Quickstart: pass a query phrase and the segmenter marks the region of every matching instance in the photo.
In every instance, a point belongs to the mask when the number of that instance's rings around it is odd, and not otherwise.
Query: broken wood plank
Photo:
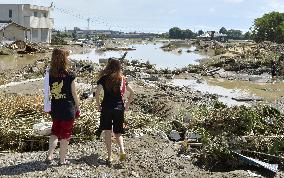
[[[242,154],[243,152],[246,153],[252,154],[259,155],[263,156],[267,158],[271,158],[278,161],[283,162],[284,162],[284,157],[273,155],[265,153],[253,151],[245,150],[241,150]]]
[[[252,165],[257,166],[272,172],[272,173],[276,174],[278,170],[278,164],[270,164],[253,158],[246,156],[243,155],[235,151],[232,151],[234,154],[238,156],[240,160],[250,165]]]
[[[191,146],[201,147],[202,145],[202,143],[189,143],[190,147]]]

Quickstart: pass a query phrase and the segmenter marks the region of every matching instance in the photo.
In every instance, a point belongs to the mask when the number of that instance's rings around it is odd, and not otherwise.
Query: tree
[[[185,39],[191,39],[195,37],[197,35],[195,33],[188,29],[184,30],[182,30],[182,38]]]
[[[219,31],[219,33],[226,34],[227,34],[227,29],[224,27],[222,27]]]
[[[200,30],[199,30],[197,34],[199,35],[199,36],[204,34],[204,31]]]
[[[245,41],[246,40],[250,40],[252,37],[251,31],[250,33],[249,31],[245,33],[244,36]]]
[[[73,41],[74,41],[78,40],[78,36],[76,28],[74,28],[74,30],[72,34]]]
[[[227,34],[229,38],[234,39],[242,39],[243,35],[242,36],[242,31],[241,30],[237,30],[231,29],[232,30],[228,30],[226,34]]]
[[[177,27],[174,27],[170,29],[169,32],[169,37],[174,39],[178,39],[182,38],[182,30],[181,29]]]
[[[253,29],[252,32],[253,39],[257,42],[261,42],[266,40],[278,43],[283,43],[284,41],[284,13],[274,12],[269,13],[265,14],[260,18],[255,19],[254,24],[252,28]]]
[[[52,35],[51,42],[52,45],[67,45],[67,42],[65,41],[63,36],[59,33],[55,34],[57,35]]]
[[[181,29],[177,27],[174,27],[170,29],[169,32],[169,37],[173,39],[189,39],[194,38],[196,37],[196,33],[192,32],[190,29],[182,30]]]

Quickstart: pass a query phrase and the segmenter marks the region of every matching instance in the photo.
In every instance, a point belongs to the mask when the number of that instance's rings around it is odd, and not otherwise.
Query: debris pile
[[[258,75],[264,73],[270,73],[271,67],[271,60],[277,61],[280,53],[283,52],[283,45],[279,44],[275,44],[270,42],[263,42],[258,44],[250,42],[244,43],[240,42],[220,43],[212,41],[213,42],[199,41],[195,42],[196,46],[197,44],[197,49],[205,51],[214,51],[214,55],[207,60],[200,63],[204,66],[209,70],[213,68],[221,67],[227,71],[236,71],[245,73],[254,74]]]
[[[224,105],[216,101],[211,107],[201,106],[193,112],[193,117],[195,120],[191,125],[190,131],[197,133],[201,135],[200,141],[203,146],[198,152],[198,163],[204,165],[212,170],[220,168],[234,168],[239,166],[239,162],[234,155],[232,151],[239,150],[255,151],[268,154],[272,154],[283,158],[284,154],[284,128],[284,115],[276,109],[269,106],[262,106],[248,107],[242,106],[238,107],[228,108]]]

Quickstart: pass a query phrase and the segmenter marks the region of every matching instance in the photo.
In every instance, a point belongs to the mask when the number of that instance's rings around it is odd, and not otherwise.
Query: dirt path
[[[73,144],[69,151],[69,158],[72,164],[68,166],[58,166],[58,149],[57,151],[56,158],[51,165],[46,165],[43,161],[45,157],[45,152],[20,153],[0,155],[0,177],[73,177],[101,177],[105,178],[110,177],[180,177],[247,177],[249,176],[247,172],[242,170],[241,171],[225,172],[224,173],[218,172],[213,173],[200,169],[192,164],[192,158],[183,157],[183,156],[178,157],[176,153],[176,145],[172,142],[167,143],[154,136],[145,135],[140,138],[126,138],[125,142],[128,155],[127,159],[122,165],[117,159],[117,147],[113,147],[113,151],[115,160],[110,167],[105,162],[106,153],[104,144],[100,141],[90,142],[83,144]]]

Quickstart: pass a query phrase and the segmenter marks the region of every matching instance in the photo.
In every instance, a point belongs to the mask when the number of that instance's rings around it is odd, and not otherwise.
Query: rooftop
[[[1,31],[8,27],[8,26],[13,24],[16,25],[16,26],[21,28],[25,30],[29,30],[29,29],[14,22],[10,20],[11,21],[1,21],[0,19],[0,31]]]
[[[39,10],[46,11],[53,10],[52,6],[48,7],[35,5],[29,4],[0,4],[1,5],[22,5],[27,6],[31,9],[35,10]]]
[[[210,38],[211,36],[211,32],[207,32],[203,34],[197,37],[204,38]],[[214,37],[225,37],[228,35],[220,33],[219,32],[215,32],[214,35]]]

